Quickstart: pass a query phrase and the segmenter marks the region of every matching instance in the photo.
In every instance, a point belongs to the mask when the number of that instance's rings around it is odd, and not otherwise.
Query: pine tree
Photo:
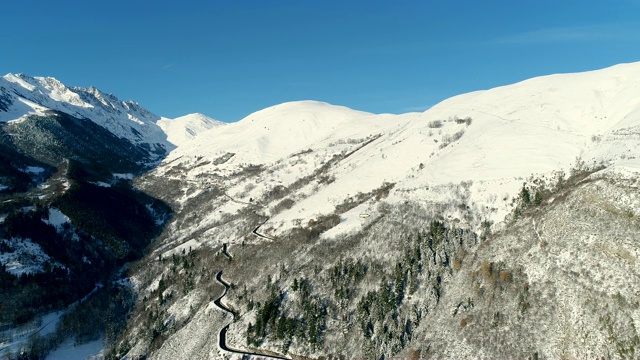
[[[531,201],[530,194],[529,190],[523,185],[523,187],[520,193],[520,199],[523,205],[527,206],[530,205]]]
[[[540,191],[537,191],[534,196],[533,203],[535,206],[539,206],[542,202],[542,195]]]

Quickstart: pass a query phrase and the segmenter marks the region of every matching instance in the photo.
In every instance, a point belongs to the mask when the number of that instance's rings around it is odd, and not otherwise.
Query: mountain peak
[[[162,118],[155,123],[167,134],[168,141],[177,146],[179,146],[193,139],[201,133],[213,128],[215,128],[226,124],[200,113],[193,113],[172,119]]]
[[[296,123],[309,121],[314,123],[335,124],[355,118],[371,116],[371,113],[356,110],[346,107],[318,101],[304,100],[281,103],[255,112],[240,120],[240,122],[253,122],[258,121],[262,124],[281,124],[288,127],[295,126]]]
[[[197,120],[207,122],[221,122],[201,113],[197,113],[192,113],[175,118],[171,121],[178,121]]]
[[[126,139],[135,145],[147,144],[153,153],[164,153],[174,147],[166,139],[166,134],[156,125],[156,121],[160,118],[133,101],[123,101],[111,94],[107,94],[94,87],[87,88],[75,87],[68,87],[54,77],[33,77],[23,74],[14,74],[10,73],[0,78],[0,88],[2,95],[2,105],[0,109],[0,123],[19,119],[26,115],[45,115],[46,110],[59,111],[80,119],[88,119],[108,130],[118,137]]]

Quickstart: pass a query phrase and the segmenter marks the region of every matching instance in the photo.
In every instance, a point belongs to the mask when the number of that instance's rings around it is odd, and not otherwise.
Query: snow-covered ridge
[[[162,118],[155,123],[167,134],[168,141],[177,146],[189,141],[201,133],[210,129],[225,125],[225,123],[214,119],[199,113],[194,113],[172,119]]]
[[[32,77],[22,74],[7,74],[0,79],[0,122],[18,120],[26,115],[43,115],[48,109],[63,112],[79,118],[86,118],[105,128],[117,136],[128,140],[135,144],[149,144],[152,151],[172,150],[173,145],[167,141],[167,136],[156,123],[160,118],[133,101],[123,101],[111,94],[106,94],[95,88],[67,87],[55,78],[49,77]]]
[[[326,103],[314,101],[298,101],[280,104],[253,113],[238,122],[215,128],[200,136],[186,146],[178,149],[170,154],[168,161],[172,159],[184,156],[205,156],[228,152],[236,153],[232,163],[267,163],[283,157],[320,140],[329,138],[336,129],[342,128],[343,123],[352,121],[354,119],[370,117],[372,114]]]
[[[231,176],[251,163],[267,170],[259,177],[235,184],[224,183],[229,195],[244,201],[262,198],[277,186],[287,187],[335,159],[342,159],[324,170],[328,182],[313,181],[290,196],[295,200],[290,209],[273,214],[269,224],[276,229],[283,224],[304,223],[318,215],[331,213],[335,207],[359,193],[369,193],[389,182],[395,184],[386,201],[396,203],[407,201],[462,203],[482,209],[481,215],[499,222],[511,211],[512,200],[524,183],[534,178],[551,178],[562,171],[566,174],[579,163],[585,165],[612,165],[640,156],[640,79],[640,63],[632,63],[584,73],[552,75],[531,79],[515,84],[453,97],[422,113],[393,114],[372,114],[314,101],[303,101],[280,104],[254,113],[236,123],[210,130],[172,152],[155,173],[165,177],[174,166],[194,184],[215,176]],[[362,212],[375,211],[373,202],[369,208],[356,208]]]

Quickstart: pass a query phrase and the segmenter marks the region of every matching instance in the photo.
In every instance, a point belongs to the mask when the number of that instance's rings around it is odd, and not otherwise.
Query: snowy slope
[[[22,74],[8,74],[0,78],[0,122],[17,120],[26,115],[44,115],[47,110],[60,111],[81,119],[88,119],[105,128],[120,138],[124,138],[137,145],[148,144],[151,151],[161,153],[172,150],[174,146],[167,141],[167,136],[156,123],[160,118],[133,101],[123,101],[110,94],[106,94],[93,87],[89,88],[68,87],[52,77],[32,77]]]
[[[232,152],[236,154],[229,164],[249,163],[258,164],[270,162],[292,153],[327,136],[335,129],[340,127],[342,122],[370,114],[315,101],[300,101],[281,104],[261,110],[250,115],[236,123],[217,128],[200,137],[185,147],[178,149],[171,153],[167,161],[181,157],[221,154]]]
[[[316,176],[288,194],[294,203],[289,210],[266,212],[271,218],[266,226],[278,233],[322,214],[332,213],[335,206],[353,198],[354,194],[371,192],[386,183],[396,184],[386,201],[394,203],[408,201],[450,203],[450,216],[459,217],[454,204],[480,209],[477,215],[500,222],[511,211],[512,199],[527,180],[544,177],[550,182],[560,171],[567,173],[578,164],[609,165],[638,155],[640,136],[640,98],[637,84],[640,80],[640,63],[631,63],[591,72],[545,76],[498,88],[461,95],[447,100],[422,113],[376,115],[312,101],[286,103],[259,111],[234,124],[212,130],[173,152],[157,170],[156,175],[167,175],[172,168],[186,169],[188,185],[203,188],[213,185],[224,187],[228,194],[240,200],[263,199],[274,206],[268,198],[279,185],[286,188],[306,176]],[[264,171],[255,179],[236,175],[249,164],[260,165]],[[376,201],[372,200],[354,210],[363,213],[375,212]],[[320,182],[316,171],[324,165],[323,174],[333,181]],[[346,220],[359,214],[352,212],[340,215]]]
[[[398,347],[417,348],[436,356],[501,358],[506,356],[527,357],[588,357],[630,342],[619,358],[633,357],[638,337],[637,294],[624,289],[637,289],[638,253],[634,241],[638,226],[638,174],[640,170],[640,62],[584,73],[545,76],[502,87],[453,97],[424,112],[396,115],[367,113],[313,101],[285,103],[252,114],[237,123],[209,130],[174,150],[157,169],[136,179],[136,186],[170,203],[176,212],[135,277],[141,297],[155,298],[160,281],[171,273],[157,259],[167,259],[193,251],[208,268],[220,268],[239,290],[226,292],[225,301],[240,313],[225,333],[227,343],[243,348],[262,311],[252,304],[269,302],[267,283],[282,291],[282,314],[297,319],[314,300],[296,291],[293,284],[305,278],[329,310],[324,349],[315,354],[304,339],[288,353],[320,358],[336,348],[354,357],[367,357],[366,346],[393,354],[398,351],[375,346],[396,335]],[[209,320],[208,307],[201,306],[186,325],[170,335],[157,353],[145,344],[148,325],[131,325],[140,340],[127,355],[165,358],[188,348],[192,357],[212,357],[211,340],[232,320]],[[416,291],[383,319],[366,303],[386,298],[371,291],[403,283],[400,274],[417,274]],[[352,258],[378,269],[360,284],[344,282],[355,295],[340,295],[329,286],[334,269],[344,268],[343,258]],[[177,296],[160,318],[178,322],[196,300],[211,304],[212,283],[200,282],[194,291]],[[516,207],[523,184],[533,190],[547,185],[539,204]],[[258,348],[282,353],[282,344],[270,337]],[[404,344],[403,324],[410,324],[413,345]],[[353,319],[371,315],[371,333]],[[183,284],[187,270],[175,272],[174,284]],[[604,168],[591,174],[577,170]],[[176,285],[166,293],[182,293]],[[446,228],[439,231],[433,219]],[[418,321],[426,313],[428,321]]]
[[[167,134],[167,140],[176,146],[178,146],[192,139],[201,133],[207,130],[224,125],[226,124],[222,122],[198,113],[194,113],[173,119],[162,118],[155,123]]]

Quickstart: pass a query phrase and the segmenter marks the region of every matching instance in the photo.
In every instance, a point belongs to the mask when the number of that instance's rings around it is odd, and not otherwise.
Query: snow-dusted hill
[[[315,174],[308,184],[291,192],[292,207],[279,213],[271,212],[270,226],[284,230],[298,223],[333,212],[335,207],[359,192],[367,193],[388,183],[396,184],[386,200],[395,203],[410,200],[429,202],[457,201],[455,197],[464,196],[468,206],[477,207],[480,216],[499,222],[510,212],[513,197],[530,177],[552,179],[574,167],[616,163],[638,155],[640,136],[640,99],[636,85],[640,79],[640,62],[590,72],[546,76],[503,87],[458,96],[447,100],[422,113],[374,115],[324,103],[305,101],[281,104],[257,112],[236,123],[209,131],[188,144],[173,151],[157,170],[157,174],[175,173],[174,168],[193,182],[213,184],[212,176],[232,176],[248,165],[261,166],[265,170],[259,177],[223,182],[229,195],[245,200],[263,198],[277,187],[286,188],[303,178]],[[374,212],[375,200],[357,212]],[[317,172],[319,168],[332,182],[321,182]],[[454,188],[464,185],[464,195]],[[452,209],[452,218],[463,216]],[[439,188],[451,191],[433,191]]]
[[[343,129],[344,123],[356,118],[366,117],[370,114],[315,101],[301,101],[281,104],[258,111],[237,122],[224,127],[217,128],[200,137],[188,145],[177,150],[171,154],[168,160],[183,157],[212,156],[232,152],[237,155],[228,163],[233,164],[245,163],[262,164],[277,160],[311,144],[329,137],[337,129]]]
[[[94,87],[88,88],[68,87],[52,77],[32,77],[22,74],[8,74],[0,78],[0,122],[18,120],[27,115],[44,115],[48,109],[65,113],[80,119],[88,119],[108,130],[118,137],[123,138],[136,145],[145,145],[152,153],[163,154],[175,147],[167,140],[167,136],[156,123],[160,118],[133,101],[122,101],[113,95],[104,93]]]
[[[192,139],[201,133],[207,130],[224,125],[224,123],[199,113],[193,113],[173,119],[162,118],[155,123],[167,134],[167,140],[173,144],[178,146]]]

